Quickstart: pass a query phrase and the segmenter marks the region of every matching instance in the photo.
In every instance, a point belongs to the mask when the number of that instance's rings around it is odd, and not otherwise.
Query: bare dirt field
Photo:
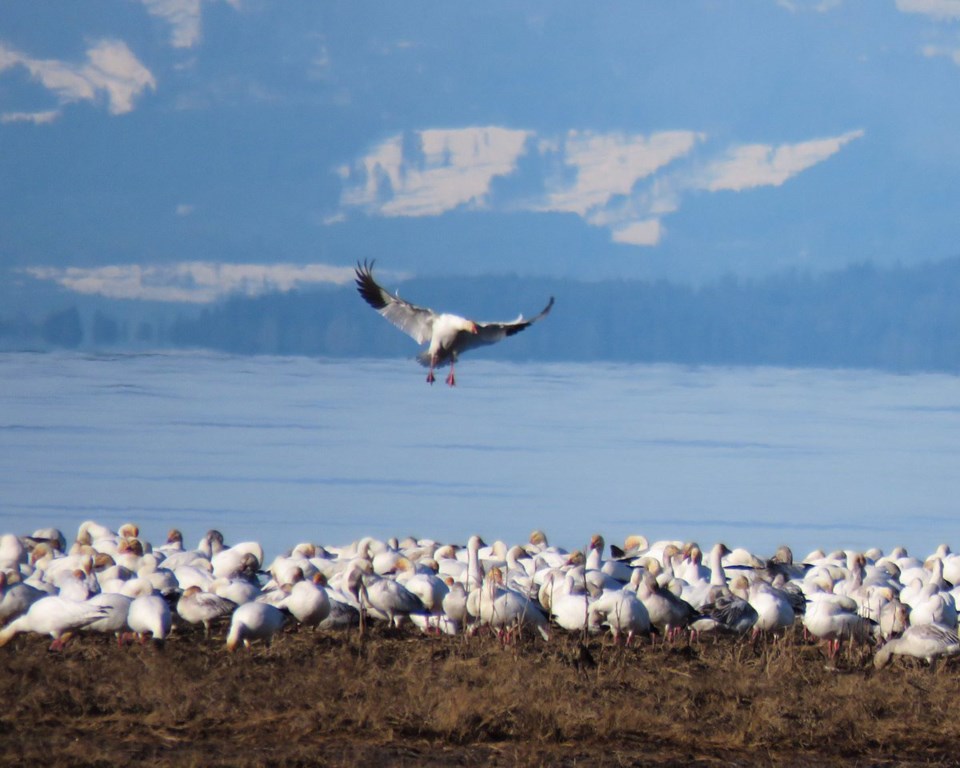
[[[48,652],[49,639],[22,635],[0,650],[0,766],[293,766],[326,765],[472,766],[491,765],[597,766],[750,765],[911,766],[960,764],[960,665],[945,662],[936,671],[898,659],[886,670],[873,671],[870,649],[845,649],[834,663],[821,647],[794,633],[779,641],[724,638],[653,646],[647,640],[625,649],[597,636],[582,644],[576,637],[559,635],[548,643],[528,637],[504,646],[494,636],[434,637],[373,627],[366,635],[287,630],[272,646],[227,653],[222,630],[210,639],[189,628],[179,628],[162,647],[135,644],[119,648],[114,638],[80,635],[61,652]]]

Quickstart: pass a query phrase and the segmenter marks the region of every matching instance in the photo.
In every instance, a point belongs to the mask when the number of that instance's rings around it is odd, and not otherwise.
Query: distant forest
[[[791,273],[758,280],[725,279],[697,287],[668,282],[617,281],[591,282],[501,276],[412,280],[400,284],[401,295],[416,303],[465,314],[479,320],[507,320],[538,312],[553,294],[557,303],[549,319],[491,350],[472,352],[513,360],[673,362],[687,364],[729,364],[875,368],[896,371],[960,371],[960,258],[911,268],[854,267],[822,275]],[[352,286],[234,298],[191,314],[181,311],[160,323],[135,317],[128,304],[121,317],[112,316],[109,304],[84,312],[76,307],[60,308],[41,320],[0,317],[0,344],[4,348],[62,347],[107,349],[145,346],[213,349],[231,353],[350,357],[414,356],[417,347],[363,303]]]

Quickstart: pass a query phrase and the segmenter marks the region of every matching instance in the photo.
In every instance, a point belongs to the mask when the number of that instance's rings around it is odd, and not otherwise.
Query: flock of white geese
[[[288,621],[315,628],[358,627],[362,633],[370,622],[409,623],[428,634],[474,632],[487,625],[504,639],[527,628],[548,640],[552,632],[611,633],[615,642],[631,643],[639,636],[672,643],[682,634],[720,633],[775,638],[799,621],[806,635],[825,643],[828,654],[835,657],[843,642],[871,644],[877,668],[887,665],[894,655],[914,656],[934,665],[938,658],[960,652],[957,634],[960,558],[943,545],[922,561],[903,550],[812,552],[797,563],[786,546],[768,560],[718,542],[705,554],[696,544],[673,541],[649,542],[642,536],[629,536],[621,547],[606,548],[603,538],[595,535],[583,552],[550,546],[544,533],[536,530],[525,544],[509,546],[500,541],[488,545],[475,535],[463,546],[413,539],[381,541],[368,537],[341,547],[302,543],[267,564],[259,542],[225,545],[221,533],[210,530],[193,550],[185,546],[180,531],[172,530],[164,544],[153,547],[132,523],[115,530],[87,520],[70,543],[58,529],[41,529],[30,535],[0,535],[0,647],[22,632],[50,636],[52,649],[61,649],[71,638],[97,632],[115,635],[120,645],[134,638],[164,642],[178,623],[201,625],[209,638],[213,622],[230,622],[225,644],[230,651],[258,640],[268,644]]]

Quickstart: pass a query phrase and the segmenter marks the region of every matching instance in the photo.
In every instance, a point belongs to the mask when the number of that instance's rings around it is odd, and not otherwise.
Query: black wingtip
[[[369,279],[372,279],[372,272],[375,260],[369,261],[365,260],[362,262],[358,261],[355,270],[356,280],[358,287],[364,282]]]
[[[358,292],[370,306],[377,310],[382,309],[386,304],[380,287],[375,281],[372,275],[372,272],[375,260],[368,261],[364,260],[362,263],[358,261],[355,271],[356,275],[356,284]]]
[[[553,306],[555,301],[553,296],[551,296],[545,308],[537,315],[528,322],[533,323],[549,314]]]

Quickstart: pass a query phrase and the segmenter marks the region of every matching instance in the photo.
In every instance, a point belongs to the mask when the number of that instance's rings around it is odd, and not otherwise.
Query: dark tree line
[[[541,308],[549,294],[558,297],[555,309],[546,321],[498,346],[495,356],[508,359],[591,360],[670,362],[693,364],[757,364],[960,371],[960,263],[959,259],[920,267],[881,269],[863,265],[820,276],[791,273],[752,282],[730,278],[698,287],[665,282],[615,281],[591,283],[570,281],[488,277],[465,280],[420,280],[402,284],[402,296],[436,307],[454,309],[481,319],[512,319],[521,308],[528,316]],[[171,337],[177,344],[210,347],[234,352],[350,356],[413,355],[413,343],[367,308],[350,287],[334,291],[308,292],[233,299],[173,328]]]
[[[528,316],[540,310],[550,294],[556,296],[556,306],[548,320],[498,346],[494,352],[479,350],[472,354],[519,360],[674,362],[688,364],[769,364],[793,366],[869,367],[900,371],[919,370],[960,371],[960,258],[916,267],[882,269],[863,265],[823,275],[790,273],[760,280],[725,279],[697,287],[661,281],[625,281],[587,282],[506,277],[416,280],[401,284],[401,295],[419,303],[460,312],[479,319],[509,320],[521,310]],[[53,312],[33,330],[47,345],[66,347],[123,345],[133,343],[217,349],[233,353],[327,356],[413,356],[416,346],[363,303],[351,285],[340,288],[233,298],[189,316],[184,314],[162,330],[145,323],[118,322],[100,309],[85,324],[75,308]],[[0,338],[11,335],[11,322],[0,322]]]

